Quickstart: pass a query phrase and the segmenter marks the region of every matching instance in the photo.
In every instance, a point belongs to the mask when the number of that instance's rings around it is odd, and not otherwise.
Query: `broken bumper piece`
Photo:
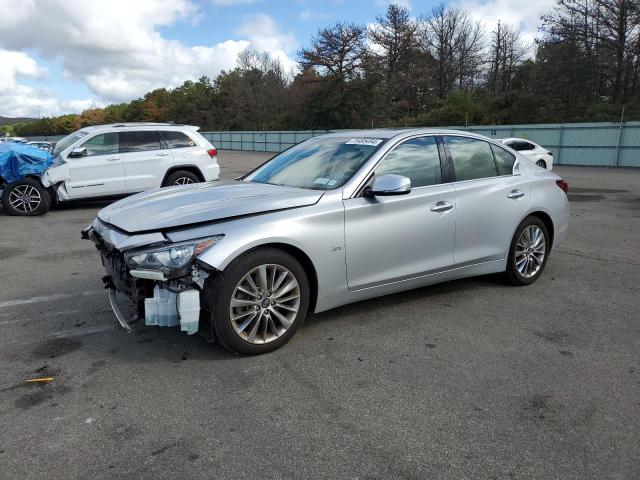
[[[187,289],[179,292],[175,292],[156,285],[153,291],[153,297],[144,299],[144,307],[145,325],[150,326],[173,327],[179,325],[181,330],[189,335],[197,333],[199,327],[200,307],[200,291],[193,289]],[[109,304],[119,324],[128,332],[133,331],[116,299],[117,289],[110,287],[108,291]]]
[[[117,302],[116,295],[116,289],[108,289],[108,296],[110,305],[119,323],[126,331],[131,332],[132,329],[121,310]]]

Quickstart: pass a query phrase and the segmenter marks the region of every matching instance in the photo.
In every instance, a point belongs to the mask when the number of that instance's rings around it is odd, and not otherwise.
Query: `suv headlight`
[[[181,272],[186,269],[194,259],[206,250],[220,241],[225,235],[215,236],[191,241],[169,244],[152,249],[127,252],[124,257],[127,264],[131,269],[147,269],[160,270],[171,276]]]

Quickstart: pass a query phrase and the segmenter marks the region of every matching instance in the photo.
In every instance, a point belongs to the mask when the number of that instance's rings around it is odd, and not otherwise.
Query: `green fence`
[[[621,123],[544,124],[454,127],[446,127],[481,134],[493,138],[519,137],[526,138],[543,146],[553,152],[555,164],[568,165],[601,166],[640,167],[640,122],[627,122]],[[271,152],[280,152],[306,139],[327,133],[327,130],[304,130],[302,131],[223,131],[201,132],[214,146],[221,150],[233,150]],[[60,137],[36,137],[32,139],[57,141]]]
[[[528,139],[543,146],[554,153],[554,164],[569,165],[640,167],[640,122],[626,122],[621,124],[617,123],[549,124],[452,127],[447,128],[467,131],[484,135],[493,138],[519,137]],[[324,130],[306,130],[304,131],[229,131],[201,132],[211,143],[221,150],[233,150],[279,152],[297,143],[312,137],[328,133]]]

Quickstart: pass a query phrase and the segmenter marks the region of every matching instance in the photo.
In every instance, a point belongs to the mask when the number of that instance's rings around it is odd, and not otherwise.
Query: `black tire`
[[[278,349],[290,340],[305,319],[309,308],[310,289],[308,280],[305,270],[293,256],[276,248],[267,247],[254,250],[236,259],[223,271],[208,280],[204,287],[205,302],[212,313],[211,320],[216,341],[235,354],[250,355],[262,354]],[[232,324],[230,309],[231,300],[236,287],[245,275],[257,267],[266,264],[274,264],[284,267],[295,276],[299,286],[300,298],[298,311],[289,328],[280,336],[268,343],[256,344],[243,339],[235,330]]]
[[[170,174],[166,179],[163,185],[163,187],[179,185],[194,183],[199,183],[200,181],[199,177],[193,173],[189,171],[184,170],[180,170]]]
[[[544,270],[551,251],[551,245],[549,233],[544,223],[537,217],[533,216],[529,216],[522,221],[516,230],[510,245],[509,253],[507,261],[507,267],[504,274],[506,279],[512,284],[518,286],[528,285],[536,281],[540,276]],[[531,226],[537,227],[541,230],[544,237],[545,247],[544,255],[541,265],[535,274],[528,276],[523,275],[518,268],[516,260],[516,250],[518,246],[518,242],[525,229]]]
[[[546,169],[547,167],[547,165],[545,161],[541,159],[540,159],[535,163],[540,167]]]
[[[48,212],[51,206],[51,198],[49,192],[37,180],[29,178],[25,178],[18,181],[7,184],[3,190],[2,199],[3,209],[8,215],[17,216],[31,216],[42,215]],[[27,202],[22,201],[16,202],[17,195],[22,197],[21,193],[27,193]]]

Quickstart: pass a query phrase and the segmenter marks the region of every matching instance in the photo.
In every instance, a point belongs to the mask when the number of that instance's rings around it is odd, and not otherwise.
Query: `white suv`
[[[53,150],[54,162],[39,178],[26,178],[6,186],[3,193],[3,205],[6,212],[15,215],[34,215],[46,213],[52,201],[63,201],[89,198],[126,195],[160,187],[188,184],[219,179],[220,170],[217,160],[217,150],[197,131],[198,127],[170,124],[146,123],[126,123],[87,127],[71,134],[57,142]]]

